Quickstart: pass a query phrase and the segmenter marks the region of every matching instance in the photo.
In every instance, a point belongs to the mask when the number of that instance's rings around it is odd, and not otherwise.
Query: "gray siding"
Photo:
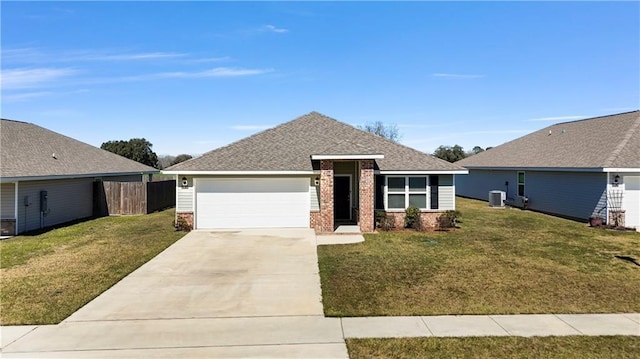
[[[193,212],[193,204],[194,192],[193,187],[188,187],[190,188],[184,189],[178,186],[176,193],[177,193],[176,212]]]
[[[529,208],[533,210],[555,214],[585,220],[599,212],[606,217],[606,173],[566,172],[536,171],[525,171],[525,194],[529,199]],[[488,201],[488,195],[490,190],[507,190],[507,198],[515,198],[517,185],[517,171],[487,170],[476,170],[470,169],[469,174],[456,176],[456,191],[457,195]],[[505,186],[505,181],[509,181],[509,187]]]
[[[455,189],[453,183],[453,175],[439,175],[438,198],[438,202],[439,210],[455,210]]]
[[[320,209],[319,201],[320,195],[319,186],[315,186],[315,177],[311,178],[310,185],[309,194],[310,192],[310,211],[319,211]]]
[[[507,197],[513,198],[516,194],[516,188],[517,182],[516,171],[486,170],[469,170],[469,175],[456,175],[455,180],[455,187],[456,195],[488,201],[489,191],[496,190],[506,191],[505,181],[509,182],[508,192]]]
[[[84,179],[75,179],[44,181],[38,181],[20,182],[19,187],[19,233],[41,228],[40,213],[40,191],[48,191],[48,212],[44,217],[44,227],[93,216],[93,178],[86,178]],[[24,196],[29,196],[30,206],[24,206]]]
[[[2,183],[0,186],[0,217],[3,219],[15,219],[14,205],[15,206],[15,183]]]
[[[177,186],[176,191],[176,212],[195,212],[193,207],[194,199],[194,191],[193,178],[185,176],[178,176],[176,183]],[[182,177],[187,177],[188,184],[186,188],[182,188]]]
[[[601,214],[606,217],[606,173],[581,173],[559,172],[546,172],[526,171],[525,194],[530,200],[530,209],[586,220],[602,209]]]

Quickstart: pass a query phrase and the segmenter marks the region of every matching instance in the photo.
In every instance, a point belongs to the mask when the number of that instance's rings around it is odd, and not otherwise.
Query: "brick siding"
[[[443,212],[421,212],[420,216],[425,229],[438,229],[438,219]],[[395,228],[399,229],[404,228],[404,222],[405,212],[404,211],[400,212],[387,212],[387,216],[393,216],[395,224]]]
[[[194,228],[193,223],[194,223],[193,218],[193,212],[184,212],[180,213],[176,213],[176,218],[181,218],[185,220],[190,229],[192,229]]]
[[[374,208],[375,204],[374,185],[374,160],[360,160],[360,167],[359,198],[359,212],[358,223],[362,232],[373,232],[375,228]]]
[[[333,161],[329,160],[321,160],[320,192],[320,218],[321,222],[319,227],[321,232],[334,232],[334,205],[333,201],[334,191],[334,180]]]
[[[322,231],[321,222],[321,216],[319,211],[311,211],[310,214],[310,228],[314,229],[317,233]]]

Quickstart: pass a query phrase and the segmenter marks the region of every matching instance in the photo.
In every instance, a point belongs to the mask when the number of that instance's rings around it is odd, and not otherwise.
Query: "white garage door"
[[[222,179],[196,179],[196,228],[201,229],[296,227],[309,228],[310,199],[308,178],[226,178]]]

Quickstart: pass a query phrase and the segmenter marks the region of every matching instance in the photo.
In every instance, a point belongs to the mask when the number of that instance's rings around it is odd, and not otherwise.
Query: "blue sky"
[[[557,122],[635,110],[640,107],[640,2],[281,2],[1,2],[2,35],[2,117],[31,122],[99,147],[105,141],[144,137],[153,143],[157,154],[200,154],[314,110],[356,126],[375,121],[397,124],[402,137],[400,142],[430,154],[438,145],[494,146]]]

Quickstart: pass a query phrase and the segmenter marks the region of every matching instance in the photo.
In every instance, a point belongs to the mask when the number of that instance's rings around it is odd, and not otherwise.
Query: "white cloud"
[[[261,30],[267,32],[282,33],[286,33],[290,30],[283,28],[278,28],[272,25],[264,25]]]
[[[71,57],[70,60],[104,61],[124,61],[147,60],[162,59],[169,58],[184,57],[188,55],[183,53],[150,52],[152,53],[130,53],[116,54],[100,53],[79,55],[75,58]]]
[[[220,77],[234,77],[243,76],[260,75],[274,71],[271,69],[250,69],[236,68],[218,67],[212,69],[194,72],[177,72],[161,73],[149,76],[163,78],[197,78]]]
[[[459,79],[470,79],[481,78],[485,77],[485,75],[477,74],[467,74],[447,73],[432,73],[433,78],[434,77],[442,78]]]
[[[226,56],[222,57],[213,57],[207,58],[193,59],[187,61],[190,63],[202,63],[219,62],[230,61],[232,57]]]
[[[578,115],[573,115],[571,116],[563,116],[547,117],[530,119],[527,121],[536,121],[534,122],[541,121],[566,121],[582,119],[586,118],[588,116]]]
[[[51,95],[52,93],[53,92],[46,91],[42,91],[40,92],[33,92],[21,93],[5,95],[2,98],[4,103],[5,102],[22,102],[30,100],[34,98],[37,98]]]
[[[115,51],[111,50],[74,50],[48,51],[37,48],[11,48],[2,50],[3,61],[17,63],[40,63],[86,61],[138,61],[177,58],[186,57],[190,55],[186,53],[164,52],[140,52],[136,53]]]
[[[46,84],[60,80],[63,78],[72,76],[78,73],[78,71],[70,68],[20,68],[18,69],[6,69],[2,71],[0,75],[2,87],[4,89],[18,89],[38,87]]]
[[[273,127],[272,125],[236,125],[229,127],[230,129],[243,131],[247,131],[264,130]]]
[[[2,96],[4,102],[23,102],[28,101],[35,98],[57,96],[61,96],[74,95],[89,92],[89,90],[85,89],[78,89],[80,90],[66,91],[61,92],[57,91],[47,91],[27,92],[15,93]]]

